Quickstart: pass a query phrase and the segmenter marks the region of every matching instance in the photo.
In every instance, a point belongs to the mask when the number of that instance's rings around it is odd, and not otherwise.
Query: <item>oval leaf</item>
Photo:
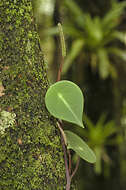
[[[77,154],[78,155],[83,159],[90,163],[95,163],[96,161],[96,157],[94,153],[84,141],[78,136],[72,132],[67,130],[64,131],[65,133],[68,145],[67,148],[70,149],[74,150]]]
[[[82,122],[82,118],[84,101],[82,92],[78,86],[72,82],[71,81],[63,80],[61,81],[54,83],[56,84],[51,85],[46,94],[45,99],[46,106],[48,110],[54,117],[71,122],[76,124],[82,127],[84,127]]]

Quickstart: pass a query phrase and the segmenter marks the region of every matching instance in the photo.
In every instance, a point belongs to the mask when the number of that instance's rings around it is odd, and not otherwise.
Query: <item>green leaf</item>
[[[95,47],[100,43],[101,45],[103,37],[103,33],[101,25],[101,21],[99,17],[95,17],[93,20],[89,14],[86,14],[85,17],[85,31],[88,37],[87,39],[86,39],[90,47]]]
[[[76,4],[78,3],[76,3],[72,0],[67,1],[69,0],[65,0],[65,4],[69,9],[74,17],[75,22],[76,20],[77,25],[81,27],[83,30],[84,23],[85,21],[83,12],[79,6]]]
[[[102,79],[106,79],[108,76],[110,72],[109,68],[111,68],[109,66],[110,64],[107,51],[105,50],[107,49],[102,48],[98,50],[99,65],[99,73]]]
[[[45,99],[46,106],[48,110],[54,117],[74,123],[84,128],[82,121],[83,108],[84,102],[82,91],[80,89],[77,85],[70,81],[64,80],[60,81],[55,83],[56,84],[51,85],[46,94]]]
[[[95,163],[96,161],[96,157],[94,153],[84,141],[78,136],[72,132],[67,130],[64,131],[65,133],[68,145],[67,147],[68,149],[72,149],[83,159],[90,163]]]
[[[67,57],[64,64],[63,69],[63,74],[67,72],[74,60],[80,53],[84,45],[84,40],[82,39],[78,39],[74,41],[73,40],[72,46],[70,52]]]
[[[108,13],[104,16],[103,20],[103,24],[102,22],[103,27],[105,30],[109,30],[109,31],[117,26],[119,21],[119,18],[123,13],[126,6],[126,2],[123,2],[119,3],[113,3],[112,7],[113,8],[109,10],[111,11],[107,12]]]
[[[117,31],[115,30],[112,34],[112,36],[116,39],[121,40],[119,41],[123,43],[126,44],[126,38],[125,40],[126,36],[126,33],[124,32]]]
[[[101,174],[102,168],[101,169],[102,163],[101,164],[102,158],[102,147],[97,147],[95,148],[95,152],[97,159],[97,160],[95,164],[95,171],[97,174]]]
[[[110,53],[119,57],[123,60],[126,61],[126,54],[125,50],[121,50],[120,48],[114,47],[110,47],[112,48],[108,48],[109,53]]]
[[[82,29],[82,31],[77,29],[78,28],[75,28],[73,23],[66,23],[65,25],[64,23],[63,29],[65,33],[66,34],[70,36],[71,38],[75,39],[79,38],[83,38],[84,40],[84,33]]]

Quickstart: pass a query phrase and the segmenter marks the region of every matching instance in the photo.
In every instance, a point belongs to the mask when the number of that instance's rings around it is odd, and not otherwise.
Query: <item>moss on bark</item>
[[[29,0],[1,0],[0,3],[0,80],[1,80],[5,90],[5,95],[0,97],[0,110],[16,114],[15,123],[6,128],[4,134],[0,134],[0,190],[50,190],[61,190],[65,189],[66,180],[65,177],[65,169],[60,139],[60,134],[55,126],[55,123],[46,110],[44,102],[44,97],[49,84],[48,81],[46,71],[46,67],[44,63],[43,56],[39,44],[39,38],[35,28],[34,19],[33,20],[31,1]]]

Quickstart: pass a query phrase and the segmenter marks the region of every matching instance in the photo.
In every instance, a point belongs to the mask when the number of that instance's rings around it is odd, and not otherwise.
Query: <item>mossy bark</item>
[[[0,111],[4,110],[16,114],[16,118],[14,126],[10,126],[5,130],[4,134],[0,135],[0,190],[48,190],[65,189],[66,182],[64,161],[62,148],[60,138],[60,133],[55,125],[55,121],[48,113],[45,107],[44,101],[44,97],[49,84],[47,78],[46,69],[39,43],[39,38],[36,30],[32,13],[32,9],[31,0],[1,0],[0,3],[0,79],[4,88],[4,95],[0,97]]]

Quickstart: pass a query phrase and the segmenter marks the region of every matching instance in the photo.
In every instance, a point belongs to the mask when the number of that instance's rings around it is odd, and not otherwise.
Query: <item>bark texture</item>
[[[55,125],[54,119],[50,116],[46,110],[44,102],[44,97],[49,84],[46,73],[46,67],[43,60],[43,56],[40,48],[38,35],[36,31],[32,11],[31,0],[1,0],[0,3],[0,80],[4,89],[4,93],[1,93],[0,102],[0,112],[5,111],[16,114],[16,118],[14,120],[14,124],[9,125],[2,134],[0,130],[0,187],[1,190],[59,190],[65,189],[66,180],[65,177],[65,169],[60,139],[60,134]]]

